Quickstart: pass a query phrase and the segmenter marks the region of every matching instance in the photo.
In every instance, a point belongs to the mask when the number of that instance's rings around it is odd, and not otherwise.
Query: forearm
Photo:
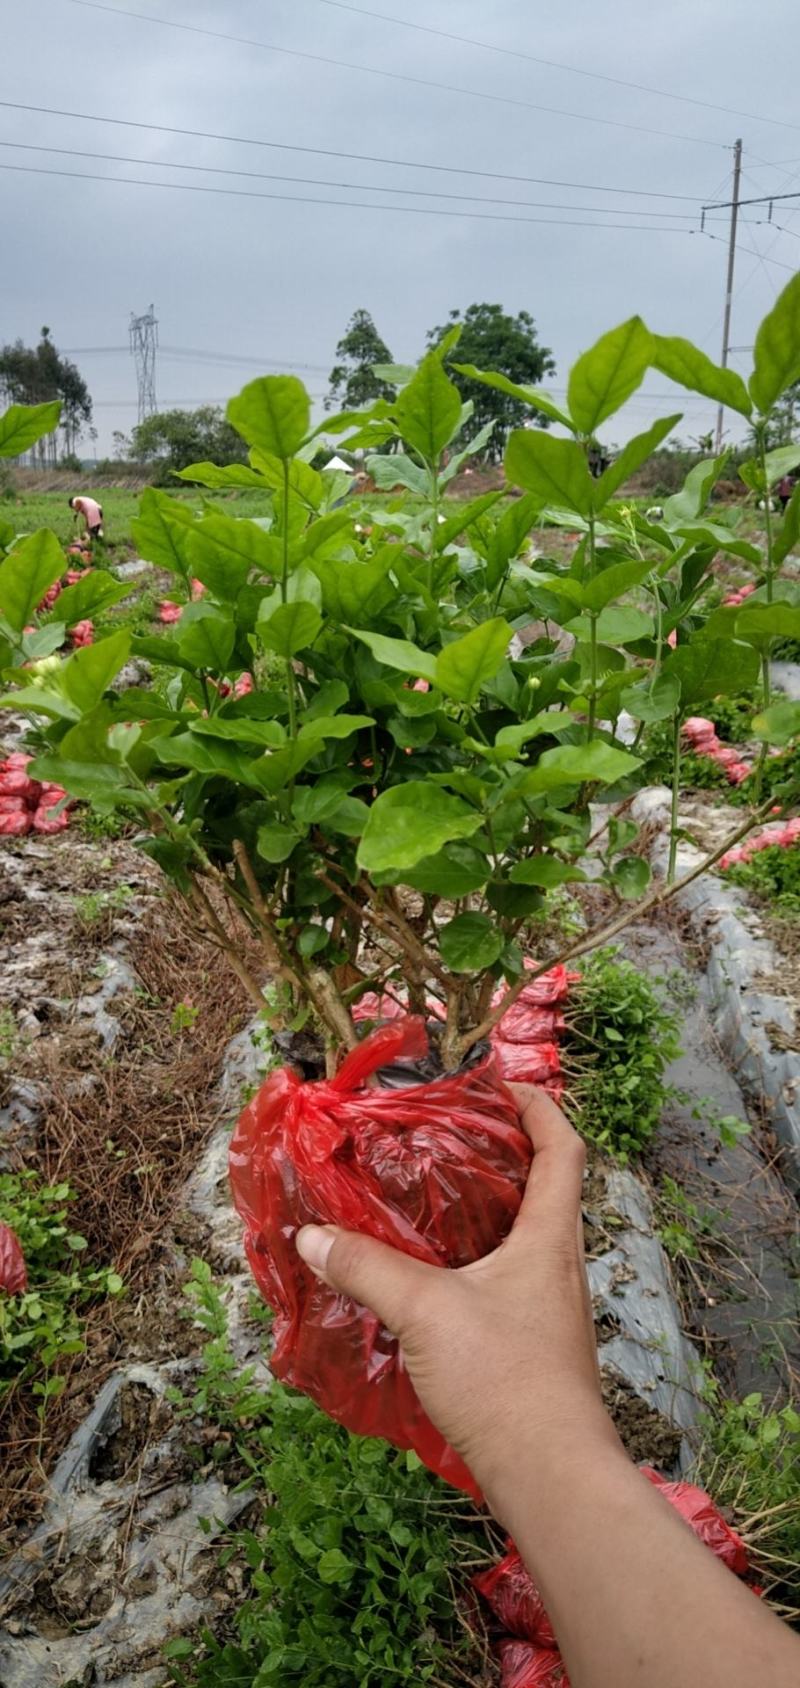
[[[489,1488],[489,1501],[511,1533],[541,1593],[561,1647],[572,1688],[694,1688],[702,1680],[703,1688],[753,1688],[755,1682],[773,1688],[796,1688],[800,1677],[800,1641],[693,1535],[685,1523],[630,1462],[608,1420],[601,1413],[588,1417],[580,1436],[572,1423],[545,1436],[531,1428],[528,1456],[512,1474]]]

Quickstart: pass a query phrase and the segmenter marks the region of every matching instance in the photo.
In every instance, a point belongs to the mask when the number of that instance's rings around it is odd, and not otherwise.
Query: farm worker
[[[578,1136],[546,1093],[529,1085],[512,1085],[523,1126],[533,1142],[534,1156],[525,1197],[512,1232],[494,1253],[457,1271],[430,1266],[369,1237],[326,1226],[305,1226],[296,1237],[302,1259],[326,1284],[371,1310],[400,1341],[403,1358],[423,1407],[450,1444],[464,1457],[496,1517],[511,1535],[543,1598],[573,1688],[796,1688],[800,1678],[800,1639],[692,1534],[685,1523],[630,1460],[603,1405],[580,1228],[584,1151]]]
[[[73,512],[76,522],[91,540],[103,539],[103,510],[99,503],[88,495],[77,495],[69,499],[69,506]]]
[[[794,476],[787,474],[782,477],[779,481],[776,488],[777,496],[781,506],[782,511],[785,511],[787,505],[791,498],[794,489],[795,481]]]

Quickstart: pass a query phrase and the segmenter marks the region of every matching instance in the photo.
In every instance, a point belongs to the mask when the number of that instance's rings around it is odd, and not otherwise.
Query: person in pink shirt
[[[103,539],[103,510],[99,503],[87,495],[78,495],[70,498],[68,502],[82,531],[86,532],[91,540]]]

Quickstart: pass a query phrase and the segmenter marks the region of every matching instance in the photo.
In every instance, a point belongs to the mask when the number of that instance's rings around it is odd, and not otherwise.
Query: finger
[[[531,1139],[534,1153],[531,1170],[514,1231],[546,1226],[550,1233],[557,1232],[568,1238],[573,1237],[580,1213],[585,1155],[583,1142],[566,1119],[560,1108],[542,1090],[532,1086],[508,1085],[520,1109],[521,1124]]]
[[[390,1247],[364,1235],[343,1231],[331,1226],[305,1226],[297,1233],[296,1246],[301,1257],[316,1275],[334,1289],[351,1297],[374,1312],[394,1335],[401,1336],[403,1326],[435,1268],[424,1264]]]

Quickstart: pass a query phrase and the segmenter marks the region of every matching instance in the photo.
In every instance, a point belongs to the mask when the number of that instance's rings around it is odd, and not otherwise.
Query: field
[[[688,473],[681,508],[662,513],[587,474],[583,443],[520,429],[509,436],[505,467],[448,487],[444,454],[461,425],[461,403],[436,351],[409,384],[397,473],[408,489],[348,499],[332,512],[302,456],[309,403],[292,377],[268,377],[243,437],[284,466],[285,499],[249,488],[148,494],[136,545],[137,493],[102,487],[107,539],[90,573],[66,583],[72,518],[63,493],[27,491],[0,502],[19,535],[0,560],[4,684],[0,720],[0,1276],[0,1440],[3,1456],[0,1676],[4,1688],[60,1688],[94,1679],[110,1688],[344,1688],[392,1680],[441,1688],[502,1688],[498,1642],[524,1620],[490,1604],[506,1543],[459,1455],[422,1415],[392,1333],[416,1316],[413,1291],[366,1315],[369,1286],[313,1280],[293,1248],[297,1225],[311,1219],[372,1231],[430,1264],[458,1266],[490,1254],[516,1217],[531,1152],[500,1076],[546,1089],[585,1140],[587,1172],[552,1217],[580,1281],[576,1220],[582,1224],[602,1400],[632,1461],[703,1485],[747,1544],[737,1572],[783,1616],[800,1623],[798,1188],[800,1180],[800,581],[800,493],[785,519],[756,508],[760,458],[747,468],[754,488],[710,499],[721,462]],[[488,1429],[514,1366],[496,1356],[495,1318],[465,1344],[437,1334],[433,1367],[459,1365],[459,1409]],[[559,1410],[567,1421],[585,1385],[544,1320],[524,1387],[571,1378]],[[528,1578],[526,1645],[559,1670]],[[608,369],[602,342],[591,382],[571,400],[588,415]],[[530,1343],[530,1308],[523,1302],[509,1345]],[[297,1302],[302,1341],[283,1311]]]

